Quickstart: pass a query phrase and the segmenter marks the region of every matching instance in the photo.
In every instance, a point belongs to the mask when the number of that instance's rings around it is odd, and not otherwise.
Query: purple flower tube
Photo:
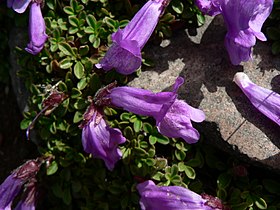
[[[46,41],[48,37],[46,33],[45,32],[46,28],[43,16],[42,15],[40,4],[33,2],[31,5],[30,9],[29,20],[29,35],[30,41],[25,49],[28,52],[34,55],[38,54],[43,48]]]
[[[150,37],[154,30],[158,22],[160,16],[164,10],[169,1],[167,0],[149,0],[137,13],[130,22],[124,29],[118,29],[118,31],[112,34],[113,45],[109,49],[105,56],[96,67],[99,68],[103,68],[106,72],[114,68],[120,73],[126,75],[130,74],[137,70],[141,65],[142,59],[141,54],[141,50],[144,46]]]
[[[153,181],[149,180],[144,182],[137,185],[137,189],[141,197],[140,201],[140,205],[142,210],[188,210],[192,209],[207,210],[222,209],[222,205],[219,199],[213,197],[208,195],[204,197],[188,189],[182,187],[176,186],[157,186]]]
[[[234,78],[234,82],[240,87],[243,92],[248,98],[250,101],[258,110],[280,126],[280,95],[275,92],[265,88],[259,86],[253,83],[246,74],[242,72],[239,72],[235,74]]]

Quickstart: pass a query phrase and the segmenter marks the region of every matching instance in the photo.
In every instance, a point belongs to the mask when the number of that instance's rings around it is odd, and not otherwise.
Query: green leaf
[[[147,134],[151,134],[153,131],[153,126],[150,124],[146,122],[144,122],[143,125],[143,129]]]
[[[133,129],[129,126],[127,126],[124,130],[123,132],[124,136],[128,139],[132,139],[134,135]]]
[[[76,111],[73,119],[73,122],[76,123],[80,122],[83,118],[83,112],[79,111]]]
[[[98,48],[100,46],[100,42],[101,42],[100,38],[96,38],[93,43],[93,47],[96,48]]]
[[[150,135],[149,138],[149,142],[152,146],[153,145],[157,142],[157,137]]]
[[[217,197],[221,199],[222,200],[226,200],[227,195],[227,191],[223,188],[219,188],[217,191]]]
[[[125,112],[120,115],[120,119],[123,121],[129,121],[130,117],[131,117],[131,113]]]
[[[267,205],[265,200],[263,198],[259,197],[254,197],[255,202],[254,200],[256,206],[260,209],[267,209]]]
[[[114,20],[108,17],[105,17],[104,21],[107,25],[113,29],[117,29],[118,28],[118,24],[117,21]]]
[[[84,56],[88,54],[89,50],[89,46],[87,45],[82,45],[84,46],[80,46],[79,49],[79,54],[82,56]]]
[[[73,8],[69,6],[65,6],[63,9],[64,12],[69,15],[75,15]]]
[[[23,119],[20,124],[20,128],[23,130],[27,129],[31,123],[33,121],[29,119]]]
[[[59,62],[59,67],[62,69],[69,69],[72,65],[73,64],[71,60],[68,58],[66,58],[62,60]]]
[[[157,173],[152,176],[152,179],[159,181],[164,177],[164,174],[163,173],[158,171]]]
[[[186,155],[187,154],[183,151],[179,150],[175,150],[175,154],[176,158],[180,161],[183,161],[185,159]]]
[[[156,136],[158,144],[159,143],[165,145],[169,144],[170,140],[169,142],[169,138],[164,136],[159,135],[157,136]]]
[[[181,173],[182,172],[186,169],[186,166],[184,162],[179,162],[178,165],[178,169]]]
[[[155,166],[157,170],[159,170],[164,169],[167,165],[167,160],[164,158],[156,158],[156,161]]]
[[[78,99],[74,104],[74,108],[78,110],[80,110],[84,109],[88,106],[88,102],[87,104],[86,101],[83,99]]]
[[[175,165],[172,165],[170,172],[171,172],[171,176],[173,176],[177,175],[178,171],[178,166],[174,164]]]
[[[90,27],[91,26],[94,30],[95,29],[96,23],[97,22],[95,17],[93,15],[89,14],[86,18],[86,21]]]
[[[79,19],[77,17],[73,16],[69,16],[68,19],[69,23],[73,26],[75,27],[79,27]]]
[[[63,196],[62,197],[63,201],[66,205],[70,205],[72,201],[72,196],[71,195],[70,188],[67,188],[63,190]]]
[[[72,88],[71,94],[71,98],[77,98],[82,95],[82,92],[76,88]]]
[[[138,119],[133,123],[133,127],[135,132],[139,132],[141,130],[142,126],[142,121],[139,119]]]
[[[66,55],[76,57],[76,55],[72,48],[69,44],[65,42],[62,42],[58,44],[59,49]]]
[[[195,170],[191,167],[190,166],[186,166],[185,171],[184,171],[186,175],[189,179],[195,179],[196,175],[196,174]]]
[[[74,75],[79,79],[83,78],[84,74],[84,68],[83,64],[79,61],[75,64],[74,69]]]
[[[52,10],[54,10],[56,6],[56,1],[54,0],[48,0],[46,3],[47,6]]]
[[[182,13],[184,9],[184,6],[182,2],[178,0],[173,0],[175,1],[172,1],[171,5],[173,10],[177,13],[179,14],[183,14]]]
[[[224,188],[224,189],[229,186],[230,183],[232,179],[232,175],[231,175],[228,173],[223,173],[219,175],[217,182],[219,188]]]
[[[77,87],[79,90],[83,90],[87,85],[87,78],[83,78],[78,82]]]
[[[57,162],[56,161],[52,161],[50,165],[47,167],[47,172],[46,170],[47,175],[52,175],[57,172],[58,168]]]
[[[58,85],[58,89],[63,92],[67,92],[68,90],[67,86],[64,82],[60,81]]]
[[[196,14],[198,25],[199,26],[203,25],[205,22],[205,16],[202,14]]]
[[[166,13],[161,19],[160,21],[169,22],[171,22],[175,20],[175,16],[170,13]]]

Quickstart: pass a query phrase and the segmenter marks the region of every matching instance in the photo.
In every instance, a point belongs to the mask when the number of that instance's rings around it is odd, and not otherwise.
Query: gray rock
[[[18,59],[19,59],[15,50],[16,47],[24,48],[25,47],[27,43],[26,36],[26,29],[18,28],[13,28],[10,33],[9,41],[10,55],[9,62],[10,60],[11,67],[9,72],[14,92],[16,96],[17,102],[21,112],[26,111],[27,109],[27,103],[28,97],[29,95],[27,90],[25,87],[23,80],[17,76],[17,72],[21,70],[22,68],[18,63]]]
[[[209,141],[224,150],[237,153],[243,157],[247,157],[255,162],[268,167],[280,170],[280,130],[279,126],[257,111],[235,83],[232,80],[235,73],[242,71],[246,73],[250,78],[254,82],[260,86],[273,90],[280,93],[280,58],[271,55],[269,43],[258,42],[254,48],[253,55],[253,60],[242,64],[238,66],[231,65],[223,42],[226,31],[222,17],[216,17],[215,19],[207,18],[207,24],[203,27],[198,29],[197,36],[191,37],[186,30],[176,33],[170,40],[166,40],[159,46],[153,46],[149,45],[144,49],[147,56],[151,58],[155,61],[155,67],[143,69],[140,76],[128,84],[131,86],[144,88],[157,92],[157,91],[168,90],[178,76],[184,77],[185,81],[184,85],[180,89],[179,94],[181,98],[194,107],[198,107],[206,113],[207,118],[204,123],[197,125],[201,133],[208,136]]]

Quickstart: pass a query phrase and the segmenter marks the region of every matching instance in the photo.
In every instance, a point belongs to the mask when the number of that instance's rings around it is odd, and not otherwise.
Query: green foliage
[[[280,2],[279,0],[275,0],[273,10],[266,24],[267,24],[266,33],[268,37],[272,42],[272,49],[271,49],[273,54],[276,55],[280,54],[280,23],[279,25],[280,17]]]

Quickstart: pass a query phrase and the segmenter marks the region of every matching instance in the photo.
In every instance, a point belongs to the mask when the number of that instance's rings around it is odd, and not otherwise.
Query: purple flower
[[[142,210],[186,210],[194,209],[205,210],[222,209],[222,205],[219,199],[207,195],[205,199],[200,195],[195,193],[188,189],[182,187],[176,186],[156,186],[154,182],[150,180],[144,182],[137,185],[137,189],[141,197],[140,201],[140,205]]]
[[[29,19],[29,35],[30,41],[25,49],[28,52],[34,55],[38,54],[43,48],[46,41],[48,37],[45,32],[46,28],[43,16],[42,15],[40,4],[36,3],[37,2],[32,2],[30,10]]]
[[[118,29],[118,31],[112,34],[113,43],[103,59],[95,66],[98,68],[102,68],[106,71],[108,71],[115,67],[117,72],[127,75],[132,73],[140,67],[142,59],[141,54],[141,50],[144,46],[150,37],[154,30],[158,22],[160,16],[164,10],[168,3],[168,0],[149,0],[137,13],[130,22],[124,29]]]
[[[280,95],[268,89],[258,86],[252,82],[246,74],[241,72],[237,72],[234,77],[234,81],[241,89],[255,107],[261,112],[280,126]]]
[[[20,192],[23,185],[28,182],[32,182],[29,180],[34,180],[35,175],[36,175],[40,168],[40,166],[42,162],[41,161],[37,159],[38,160],[32,160],[28,161],[24,164],[12,172],[12,174],[6,178],[6,179],[0,186],[0,210],[10,210],[13,200],[18,194]]]
[[[12,9],[18,13],[22,13],[25,12],[26,8],[27,8],[31,1],[32,0],[7,0],[7,5],[10,9],[12,6]]]
[[[264,22],[267,18],[272,10],[273,4],[273,0],[207,0],[196,0],[197,6],[204,12],[210,15],[222,14],[226,24],[228,32],[225,38],[225,45],[228,51],[232,64],[237,65],[243,61],[247,61],[251,59],[252,49],[256,42],[256,38],[262,41],[266,41],[265,35],[261,32],[261,28]]]
[[[187,143],[193,143],[197,142],[199,138],[199,134],[197,130],[192,127],[191,120],[198,122],[202,122],[205,118],[205,114],[200,110],[194,108],[190,106],[185,102],[177,99],[176,91],[184,82],[183,78],[179,77],[176,81],[173,88],[173,92],[166,92],[154,93],[148,90],[130,87],[117,87],[112,89],[107,97],[109,97],[111,104],[115,106],[120,107],[128,111],[136,114],[150,116],[155,118],[159,132],[167,136],[172,138],[176,138],[180,137],[184,139]]]
[[[195,2],[198,7],[203,13],[208,15],[213,16],[220,14],[221,12],[219,1],[220,0],[196,0]]]
[[[82,134],[82,142],[85,152],[90,153],[96,158],[100,158],[100,159],[104,160],[105,164],[109,170],[113,170],[116,162],[121,158],[122,154],[118,146],[118,145],[123,143],[127,140],[122,136],[121,130],[109,127],[100,111],[92,104],[88,109],[84,116],[87,122],[82,125],[83,129]]]

